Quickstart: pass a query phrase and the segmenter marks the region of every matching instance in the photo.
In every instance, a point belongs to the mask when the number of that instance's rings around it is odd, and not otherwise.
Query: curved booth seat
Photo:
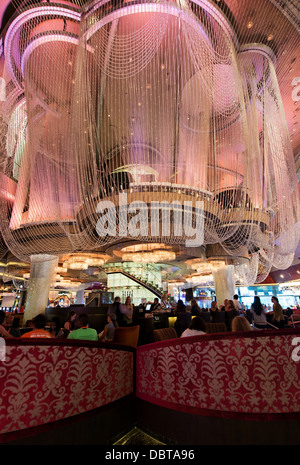
[[[299,444],[300,392],[300,331],[289,330],[265,330],[236,333],[222,333],[167,340],[138,347],[136,355],[136,393],[139,416],[138,420],[142,428],[154,431],[161,436],[182,444],[226,445],[231,444]]]
[[[136,357],[136,393],[137,397],[168,408],[198,414],[227,416],[242,415],[248,418],[257,416],[270,417],[280,414],[300,414],[300,331],[293,330],[281,331],[266,330],[237,333],[222,333],[174,339],[138,347]]]
[[[0,443],[25,436],[31,432],[40,433],[47,426],[54,427],[63,421],[73,419],[89,412],[94,412],[103,407],[121,400],[133,394],[134,390],[134,349],[125,346],[121,347],[111,343],[102,343],[83,341],[60,341],[53,339],[26,340],[18,339],[6,339],[5,350],[5,355],[0,362]],[[105,428],[109,429],[109,425],[105,424]],[[121,423],[115,427],[120,428]],[[120,433],[118,429],[114,434]]]
[[[263,444],[299,444],[300,390],[300,329],[266,330],[239,333],[221,333],[160,341],[134,348],[120,344],[48,339],[41,340],[6,339],[5,358],[0,361],[0,443],[49,444],[112,444],[111,440],[135,425],[168,444],[196,445]]]

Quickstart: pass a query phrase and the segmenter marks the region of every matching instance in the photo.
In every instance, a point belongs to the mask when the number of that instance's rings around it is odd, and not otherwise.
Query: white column
[[[24,321],[32,319],[40,313],[44,314],[48,303],[49,293],[50,289],[55,273],[55,269],[58,263],[58,257],[50,255],[43,254],[39,255],[35,255],[31,256],[31,264],[30,277],[24,314]]]
[[[213,276],[217,301],[219,309],[224,303],[224,299],[233,300],[233,296],[235,292],[234,269],[233,265],[229,265],[219,268],[213,271]]]

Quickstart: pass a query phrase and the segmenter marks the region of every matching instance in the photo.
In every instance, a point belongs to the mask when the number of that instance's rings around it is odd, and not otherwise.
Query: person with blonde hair
[[[223,320],[223,317],[224,311],[220,311],[222,310],[218,308],[218,305],[216,300],[215,300],[211,302],[210,313],[211,321],[215,323],[224,322],[225,320],[225,316]]]
[[[276,327],[281,328],[284,326],[284,319],[282,306],[279,303],[279,301],[277,297],[276,296],[272,296],[271,300],[273,304],[273,320],[272,322]]]
[[[171,308],[171,306],[169,302],[168,301],[166,293],[165,295],[164,293],[161,297],[161,301],[160,306],[161,310],[166,311]]]
[[[220,310],[218,308],[217,300],[216,302],[215,300],[211,302],[211,311],[216,311]]]
[[[132,324],[133,312],[133,305],[130,296],[127,296],[125,302],[125,304],[122,304],[120,310],[124,317],[125,326],[128,325]]]
[[[248,320],[243,316],[237,316],[233,318],[232,323],[232,330],[233,332],[244,331],[249,331],[253,330]]]

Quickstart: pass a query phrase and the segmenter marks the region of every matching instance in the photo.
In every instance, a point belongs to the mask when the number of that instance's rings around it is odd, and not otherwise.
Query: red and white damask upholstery
[[[251,419],[275,418],[277,414],[298,415],[300,411],[300,359],[298,355],[300,345],[299,332],[291,331],[272,331],[268,330],[243,333],[230,333],[219,335],[206,335],[159,342],[138,348],[136,366],[136,397],[161,406],[190,413],[228,417],[235,416]]]
[[[133,389],[133,367],[134,353],[130,351],[105,348],[96,343],[58,343],[48,339],[47,342],[31,342],[27,341],[7,342],[5,360],[0,362],[0,434],[23,430],[63,419],[98,408],[132,393]]]
[[[5,442],[6,436],[74,417],[79,414],[93,410],[134,393],[134,377],[136,382],[136,397],[151,403],[175,410],[201,415],[232,417],[254,420],[292,418],[298,418],[300,410],[300,330],[256,331],[244,333],[225,333],[162,341],[133,349],[114,345],[74,341],[57,341],[49,339],[43,341],[17,340],[7,340],[5,359],[0,361],[0,442]]]

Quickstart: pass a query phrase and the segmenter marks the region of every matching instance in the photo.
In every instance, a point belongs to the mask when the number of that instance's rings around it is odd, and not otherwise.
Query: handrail
[[[162,290],[160,290],[148,283],[143,281],[131,274],[126,272],[120,268],[121,269],[110,271],[108,270],[104,271],[108,274],[120,273],[145,287],[145,288],[149,290],[159,297],[161,297],[162,293]]]

